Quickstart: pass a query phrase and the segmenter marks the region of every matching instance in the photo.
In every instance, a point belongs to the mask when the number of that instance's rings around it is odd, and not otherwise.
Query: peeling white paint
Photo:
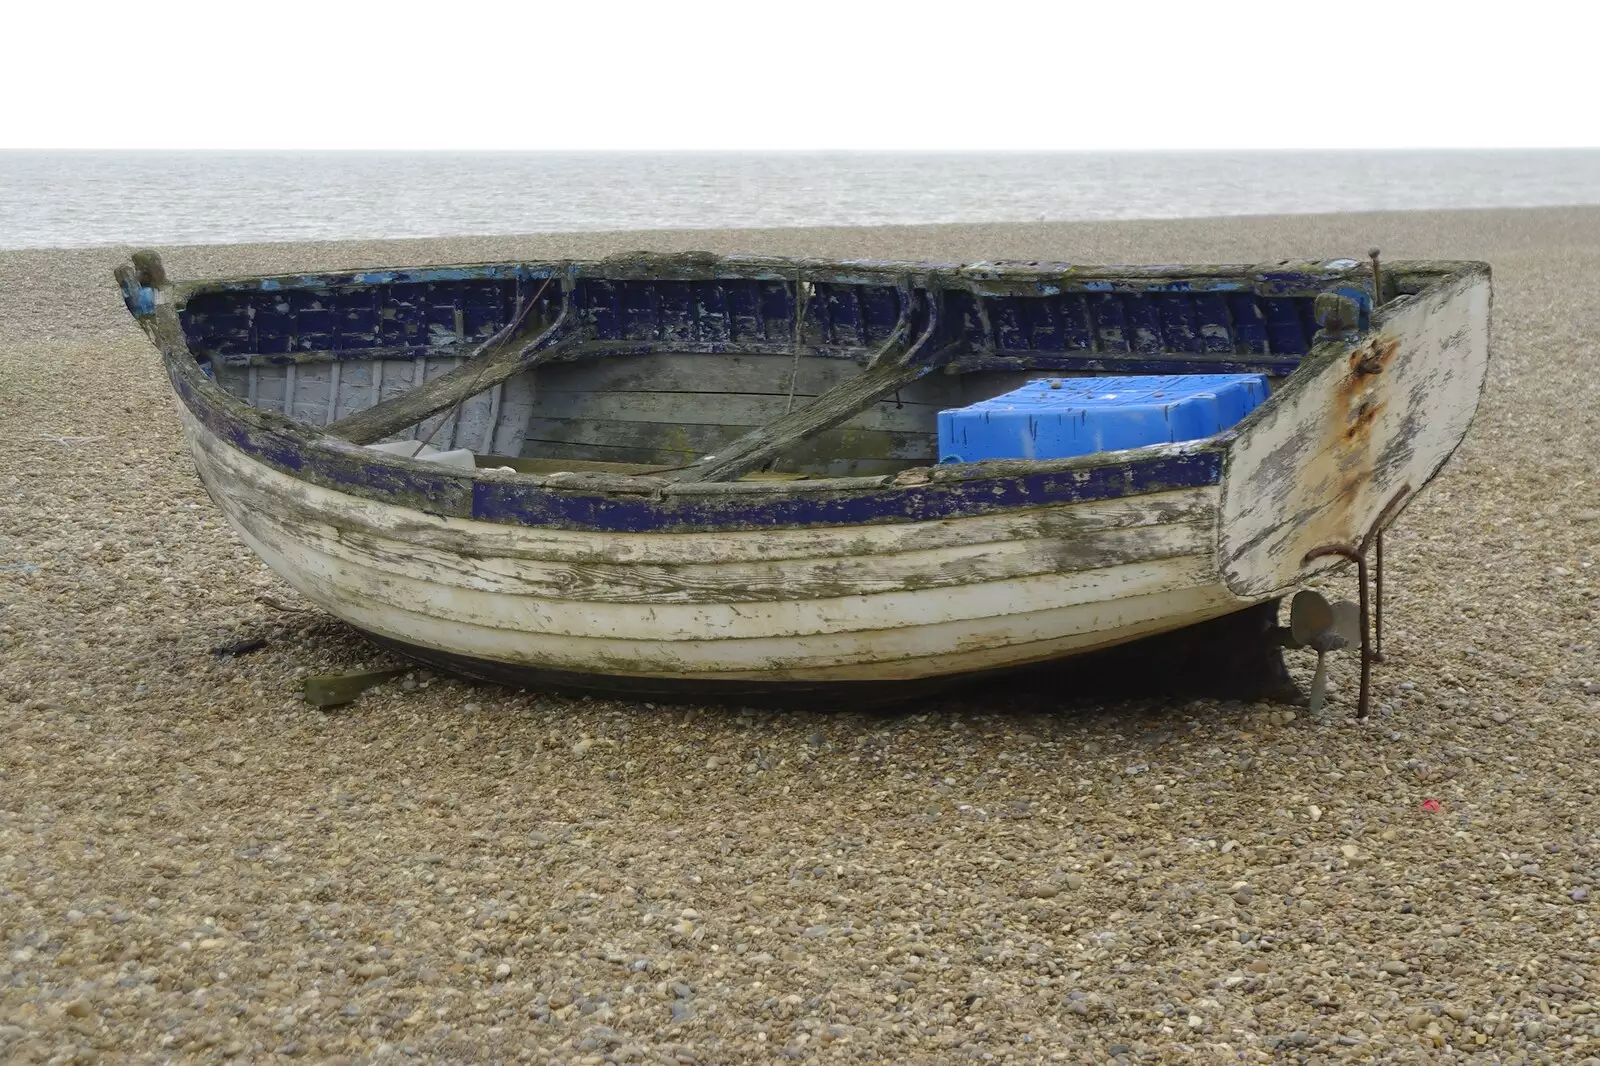
[[[1371,335],[1354,351],[1336,346],[1320,347],[1283,392],[1244,423],[1229,448],[1222,490],[1219,554],[1222,575],[1229,588],[1242,597],[1262,599],[1294,587],[1312,573],[1339,564],[1338,558],[1305,563],[1306,552],[1329,543],[1359,544],[1391,499],[1404,492],[1408,501],[1435,475],[1463,438],[1475,412],[1486,375],[1489,350],[1490,281],[1486,273],[1470,273],[1380,309]],[[1354,366],[1363,352],[1384,353],[1377,373],[1359,373]]]
[[[1004,515],[843,529],[621,535],[541,529],[431,516],[303,483],[241,455],[186,415],[184,421],[201,474],[241,537],[296,589],[353,625],[396,639],[466,656],[590,673],[669,677],[832,680],[929,677],[1024,663],[1120,642],[1223,615],[1247,605],[1221,587],[1214,564],[1215,488],[1049,508]],[[930,574],[972,566],[972,580],[942,583]],[[1096,547],[1083,556],[1085,533]]]

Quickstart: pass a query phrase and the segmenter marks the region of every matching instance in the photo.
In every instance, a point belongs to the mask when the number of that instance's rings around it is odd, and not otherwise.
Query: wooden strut
[[[554,321],[530,340],[529,336],[537,325],[531,311],[549,283],[549,278],[519,316],[484,343],[461,365],[440,377],[328,425],[327,433],[362,446],[378,441],[410,425],[416,424],[512,377],[548,361],[583,342],[583,335],[575,326],[570,279],[563,279],[561,308]]]
[[[685,468],[667,475],[670,480],[687,483],[733,481],[771,460],[810,437],[848,420],[885,396],[927,373],[939,360],[937,355],[931,360],[915,365],[914,360],[938,330],[937,299],[927,300],[928,322],[919,337],[909,346],[899,346],[910,320],[910,306],[908,302],[893,333],[860,373],[819,395],[803,406],[728,443],[716,452]]]

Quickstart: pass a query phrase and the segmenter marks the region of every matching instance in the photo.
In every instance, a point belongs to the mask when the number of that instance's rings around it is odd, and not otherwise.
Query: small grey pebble
[[[692,1005],[680,1000],[671,1004],[671,1019],[674,1024],[685,1022],[694,1017],[694,1009]]]
[[[1569,894],[1571,899],[1576,902],[1585,902],[1589,897],[1589,889],[1585,886],[1580,886],[1573,889]]]

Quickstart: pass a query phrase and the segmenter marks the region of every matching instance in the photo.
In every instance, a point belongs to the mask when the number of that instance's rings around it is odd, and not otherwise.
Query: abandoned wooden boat
[[[1227,639],[1268,644],[1278,599],[1321,569],[1364,556],[1374,536],[1439,470],[1468,429],[1486,375],[1490,294],[1488,266],[1464,262],[1292,261],[1252,266],[1101,268],[1052,263],[927,264],[638,253],[594,261],[495,264],[171,283],[154,253],[139,253],[116,272],[129,310],[161,351],[201,481],[240,536],[297,591],[385,645],[464,674],[528,686],[741,699],[815,691],[912,693],[917,685],[1070,656],[1218,619],[1248,620]],[[1240,422],[1202,436],[1067,456],[937,460],[939,419],[1043,377],[1261,374],[1268,394]]]

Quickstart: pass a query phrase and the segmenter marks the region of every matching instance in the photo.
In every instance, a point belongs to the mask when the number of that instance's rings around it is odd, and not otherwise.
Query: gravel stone
[[[299,701],[302,674],[402,666],[288,590],[225,525],[194,475],[157,360],[112,291],[118,249],[0,252],[0,649],[0,1062],[213,1062],[217,1061],[623,1063],[1269,1061],[1273,1057],[1384,1062],[1582,1061],[1600,1045],[1600,928],[1579,897],[1600,875],[1593,765],[1600,600],[1592,466],[1600,406],[1600,367],[1600,208],[1121,223],[628,234],[164,249],[176,278],[619,252],[639,247],[911,259],[1257,263],[1304,255],[1487,259],[1495,265],[1494,356],[1481,410],[1465,443],[1386,536],[1385,662],[1373,670],[1379,704],[1366,724],[1352,717],[1358,670],[1350,654],[1330,656],[1333,687],[1323,716],[1207,699],[1087,704],[1044,686],[995,685],[892,712],[671,707],[496,689],[415,669],[330,716]],[[1350,574],[1318,581],[1330,597],[1355,598]],[[1290,671],[1306,686],[1315,657],[1288,652]],[[267,643],[246,656],[211,653],[258,637]]]

